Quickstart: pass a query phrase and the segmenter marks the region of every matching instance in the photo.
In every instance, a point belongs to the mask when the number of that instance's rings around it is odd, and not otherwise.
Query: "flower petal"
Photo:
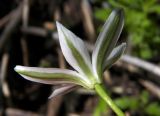
[[[106,59],[103,66],[103,70],[107,69],[108,68],[118,60],[124,52],[126,47],[126,43],[122,43],[122,44],[113,49],[113,51],[111,53],[107,59],[106,57]]]
[[[102,68],[104,61],[104,59],[109,56],[109,55],[113,49],[119,37],[122,30],[122,29],[124,22],[124,18],[123,11],[121,10],[116,10],[112,11],[112,12],[107,20],[104,25],[102,29],[102,32],[100,33],[96,42],[94,50],[93,49],[92,60],[93,70],[94,72],[97,76],[97,78],[102,76],[102,70],[103,66]]]
[[[15,69],[16,73],[17,72],[23,77],[28,80],[41,83],[48,84],[58,84],[62,83],[64,84],[66,83],[77,84],[87,88],[91,88],[91,84],[89,80],[80,75],[76,72],[71,70],[64,69],[52,68],[42,68],[32,67],[20,66],[16,66]]]
[[[49,97],[49,99],[60,95],[63,95],[72,91],[78,88],[80,86],[72,84],[67,85],[69,84],[66,85],[58,86],[52,93]]]
[[[57,22],[57,26],[59,37],[60,45],[64,56],[69,64],[76,70],[80,73],[86,75],[88,77],[93,77],[91,76],[92,74],[92,69],[90,57],[86,47],[83,41],[78,37],[62,25],[61,24]]]

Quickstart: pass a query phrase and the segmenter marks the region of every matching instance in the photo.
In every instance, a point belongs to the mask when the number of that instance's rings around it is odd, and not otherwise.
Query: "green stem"
[[[105,100],[115,113],[119,116],[125,116],[125,115],[115,104],[112,100],[107,94],[102,86],[103,85],[97,84],[95,85],[95,89],[98,95],[102,97],[101,98]]]

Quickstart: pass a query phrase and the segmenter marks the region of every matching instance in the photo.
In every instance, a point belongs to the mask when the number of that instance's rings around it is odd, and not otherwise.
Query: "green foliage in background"
[[[109,115],[108,112],[109,114],[108,110],[109,112],[109,107],[108,106],[103,99],[100,99],[94,111],[94,116],[105,116]]]
[[[158,102],[154,102],[150,104],[146,107],[145,111],[147,115],[148,114],[150,116],[159,116],[160,112],[160,104],[156,103]]]
[[[160,48],[160,28],[159,30],[160,25],[158,21],[160,20],[160,3],[156,0],[111,0],[105,1],[107,0],[103,0],[99,1],[99,2],[107,4],[106,7],[100,8],[95,9],[95,17],[100,20],[103,21],[107,18],[109,13],[110,13],[111,9],[119,7],[123,8],[125,12],[125,18],[126,16],[125,23],[125,30],[127,34],[126,36],[128,36],[126,38],[131,40],[131,45],[128,45],[132,48],[131,53],[142,58],[147,59],[151,58],[160,54],[159,50]]]

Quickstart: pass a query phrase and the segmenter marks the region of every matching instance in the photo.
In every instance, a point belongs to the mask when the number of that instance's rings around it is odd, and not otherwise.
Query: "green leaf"
[[[139,105],[139,99],[135,97],[121,97],[123,98],[119,98],[114,100],[115,102],[121,109],[125,109],[136,110]]]
[[[160,114],[160,104],[159,104],[156,102],[149,104],[145,110],[145,113],[149,115],[150,116],[159,116]]]
[[[96,9],[95,13],[94,14],[96,18],[102,21],[105,21],[107,17],[111,11],[112,10],[108,8],[104,8],[102,9]]]
[[[103,99],[99,99],[99,101],[94,111],[93,116],[104,116],[108,115],[109,111],[109,107]]]

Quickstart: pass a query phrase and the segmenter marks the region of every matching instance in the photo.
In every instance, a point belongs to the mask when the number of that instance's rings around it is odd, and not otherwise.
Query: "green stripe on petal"
[[[126,47],[126,43],[122,43],[122,44],[113,49],[113,50],[109,56],[107,59],[106,57],[106,59],[103,66],[103,70],[110,68],[111,66],[112,65],[121,57],[124,52]]]
[[[77,63],[85,75],[87,75],[88,78],[94,81],[93,75],[90,69],[86,63],[85,62],[82,56],[81,55],[73,45],[70,41],[66,40],[69,47],[70,47],[72,54],[76,59]]]
[[[32,67],[20,66],[16,66],[15,69],[16,73],[17,72],[23,77],[28,80],[41,83],[48,84],[53,84],[51,85],[58,84],[66,84],[64,83],[76,84],[80,85],[86,88],[92,88],[92,86],[89,80],[88,80],[80,75],[76,72],[71,70],[64,69],[52,68],[42,68]]]
[[[112,12],[107,20],[104,25],[102,29],[102,31],[98,37],[97,41],[96,42],[94,50],[93,49],[92,60],[93,69],[94,73],[98,76],[96,77],[101,77],[102,75],[102,70],[103,72],[102,68],[105,58],[107,58],[113,49],[119,37],[122,30],[122,29],[124,22],[124,18],[123,11],[121,10],[116,10],[112,11]]]
[[[65,58],[66,58],[67,62],[76,70],[80,73],[84,75],[92,80],[94,79],[93,77],[91,61],[90,58],[87,48],[82,40],[66,28],[59,23],[57,21],[57,26],[59,37],[60,45]]]

